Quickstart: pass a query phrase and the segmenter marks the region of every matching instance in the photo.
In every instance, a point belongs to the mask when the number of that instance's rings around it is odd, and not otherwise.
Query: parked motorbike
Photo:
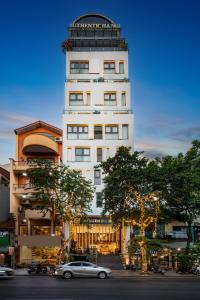
[[[163,275],[167,272],[166,271],[165,269],[161,269],[159,266],[155,265],[151,265],[150,267],[150,271],[153,271],[151,272]]]
[[[47,274],[47,268],[46,266],[41,264],[36,264],[38,265],[31,265],[28,267],[28,271],[29,275],[37,275],[35,274],[40,275]]]

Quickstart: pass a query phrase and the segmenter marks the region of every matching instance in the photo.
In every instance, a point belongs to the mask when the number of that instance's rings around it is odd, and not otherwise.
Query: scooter
[[[154,274],[155,273],[163,275],[166,273],[166,270],[162,269],[159,267],[151,266],[150,268],[150,272],[151,270]]]
[[[28,271],[29,275],[40,274],[47,274],[47,267],[43,265],[39,264],[37,265],[30,265],[28,269]]]

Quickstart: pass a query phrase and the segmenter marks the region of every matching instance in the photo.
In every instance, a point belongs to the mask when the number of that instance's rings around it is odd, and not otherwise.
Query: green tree
[[[100,166],[103,170],[104,176],[105,174],[104,180],[105,186],[103,192],[104,200],[103,209],[103,213],[109,213],[112,217],[114,223],[117,224],[124,218],[129,220],[134,212],[135,215],[135,199],[133,195],[130,190],[130,188],[134,188],[134,190],[143,195],[146,195],[150,193],[155,192],[153,185],[151,183],[149,175],[150,170],[148,166],[149,160],[143,156],[142,152],[136,152],[131,153],[131,149],[123,146],[119,148],[114,157],[109,158],[107,161],[101,163]],[[130,206],[132,208],[130,211]],[[129,198],[129,202],[127,201]]]
[[[124,222],[136,226],[140,229],[140,235],[141,237],[140,246],[142,261],[142,272],[147,272],[147,256],[145,236],[145,230],[157,220],[158,210],[156,193],[150,180],[149,172],[150,172],[149,162],[147,158],[143,157],[141,152],[137,152],[131,153],[129,148],[124,147],[120,147],[114,157],[110,158],[105,162],[100,165],[105,175],[104,180],[105,186],[103,192],[104,201],[103,206],[103,214],[109,214],[112,218],[114,224],[121,224],[121,230],[123,234],[123,226]]]
[[[178,220],[187,223],[187,248],[189,248],[192,240],[192,233],[191,229],[193,223],[200,213],[200,141],[196,140],[192,142],[192,147],[184,154],[180,153],[176,156],[167,156],[162,158],[158,158],[151,163],[151,167],[152,173],[151,172],[152,181],[154,181],[154,187],[160,191],[162,199],[164,200],[165,204],[163,208],[163,213],[166,218]]]
[[[57,165],[40,160],[36,160],[30,163],[32,167],[29,172],[30,182],[35,190],[35,200],[32,201],[32,208],[39,210],[45,215],[49,212],[51,220],[51,234],[55,234],[55,228],[57,221],[62,222],[63,226],[67,223],[73,222],[77,218],[85,218],[90,211],[90,208],[93,195],[93,188],[90,182],[81,175],[79,171],[71,169],[67,166],[63,165]]]

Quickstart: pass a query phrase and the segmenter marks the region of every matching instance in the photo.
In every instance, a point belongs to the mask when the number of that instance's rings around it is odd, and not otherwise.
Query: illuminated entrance
[[[99,253],[104,254],[117,253],[119,249],[120,238],[120,234],[119,229],[114,228],[110,220],[106,218],[90,218],[89,224],[79,224],[75,225],[74,230],[74,239],[76,243],[76,247],[81,250],[84,251],[87,249],[94,249]]]

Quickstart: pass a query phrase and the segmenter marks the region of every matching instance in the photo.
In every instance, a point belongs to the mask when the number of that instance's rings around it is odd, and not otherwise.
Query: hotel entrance
[[[93,249],[102,254],[109,254],[113,253],[114,254],[118,252],[119,248],[120,236],[119,229],[114,228],[112,224],[109,219],[103,218],[90,218],[89,224],[76,224],[74,228],[74,240],[76,243],[76,247],[81,250],[84,251],[88,249]]]

